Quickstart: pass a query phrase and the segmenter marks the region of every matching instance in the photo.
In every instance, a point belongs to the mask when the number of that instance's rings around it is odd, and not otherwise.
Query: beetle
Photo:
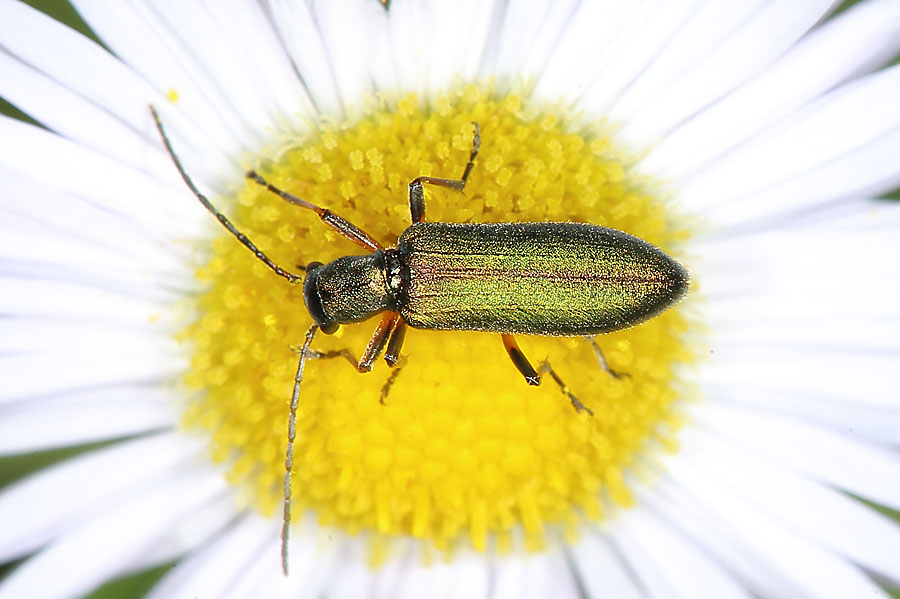
[[[201,203],[241,243],[274,272],[294,284],[302,284],[305,307],[314,322],[308,330],[301,348],[290,404],[283,494],[282,567],[286,576],[296,412],[307,358],[345,356],[361,373],[370,371],[381,354],[390,367],[396,367],[407,327],[435,330],[485,331],[499,333],[512,363],[530,385],[540,385],[543,373],[551,376],[578,412],[593,413],[576,398],[545,359],[536,370],[518,347],[514,335],[567,336],[590,336],[628,328],[657,315],[680,300],[689,288],[689,273],[664,251],[637,237],[608,227],[573,222],[455,223],[425,221],[424,184],[429,184],[463,192],[480,148],[480,127],[474,122],[473,145],[460,179],[419,176],[407,185],[411,224],[392,247],[385,247],[366,232],[332,212],[275,187],[252,169],[245,176],[293,205],[316,212],[322,222],[371,253],[340,257],[326,264],[311,262],[305,267],[303,276],[288,272],[273,262],[198,190],[178,159],[155,108],[149,107],[167,152],[183,180]],[[382,319],[358,361],[346,350],[325,354],[310,349],[317,330],[333,335],[341,325],[360,323],[380,314]],[[601,365],[606,366],[598,345],[590,339]],[[394,371],[387,384],[392,383],[398,370]]]

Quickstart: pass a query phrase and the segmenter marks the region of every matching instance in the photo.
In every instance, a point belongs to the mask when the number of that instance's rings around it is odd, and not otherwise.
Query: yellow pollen
[[[625,472],[648,446],[673,447],[677,424],[675,367],[694,359],[684,340],[688,322],[678,306],[636,328],[596,338],[611,370],[627,375],[616,378],[602,368],[590,343],[582,338],[517,337],[522,350],[535,365],[547,357],[565,384],[595,415],[578,414],[548,375],[541,387],[528,386],[509,359],[497,334],[409,330],[403,349],[403,367],[383,404],[378,400],[391,371],[381,360],[369,374],[360,374],[343,359],[308,360],[297,413],[293,497],[295,515],[312,509],[321,524],[354,534],[367,530],[379,549],[393,536],[412,536],[444,552],[464,542],[480,550],[515,548],[520,537],[528,549],[541,549],[551,527],[574,539],[580,521],[601,519],[610,504],[631,505]],[[582,221],[624,230],[672,252],[687,236],[606,137],[598,133],[580,134],[567,129],[568,116],[535,108],[521,95],[496,96],[472,84],[446,93],[428,106],[414,96],[381,103],[357,123],[323,124],[284,153],[253,165],[273,184],[339,214],[389,247],[409,225],[407,182],[420,175],[458,178],[466,163],[476,121],[481,127],[482,146],[464,193],[426,186],[426,220],[459,222]],[[225,232],[213,245],[213,258],[197,272],[209,289],[197,299],[198,318],[182,335],[193,345],[192,368],[185,381],[200,392],[184,414],[186,425],[210,429],[213,458],[229,463],[230,479],[247,488],[261,512],[274,515],[281,499],[288,410],[299,346],[311,321],[302,301],[302,290],[272,273]],[[282,267],[297,272],[296,266],[365,252],[323,224],[313,212],[297,208],[249,181],[233,202],[218,202],[242,231]],[[346,348],[359,357],[377,324],[378,318],[315,338],[313,349],[324,351]]]

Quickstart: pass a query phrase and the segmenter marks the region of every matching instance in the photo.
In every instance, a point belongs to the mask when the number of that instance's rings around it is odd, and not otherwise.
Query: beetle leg
[[[480,149],[480,126],[473,122],[474,128],[473,144],[467,164],[462,175],[458,180],[424,176],[418,177],[409,183],[409,199],[411,219],[412,223],[425,222],[425,210],[423,184],[426,183],[458,191],[463,191],[470,173],[473,168],[475,159]]]
[[[511,335],[505,334],[501,334],[504,346],[510,358],[515,366],[524,377],[528,384],[534,386],[540,385],[541,381],[541,376],[535,370],[519,348],[515,338]]]
[[[343,357],[361,373],[365,373],[371,371],[375,361],[382,352],[390,339],[395,346],[395,352],[399,353],[400,345],[402,344],[403,332],[399,333],[399,340],[395,343],[396,333],[400,324],[404,324],[397,312],[386,312],[358,361],[349,349],[345,348],[336,350],[322,351],[306,349],[306,358],[311,359],[330,359]],[[394,366],[399,358],[393,358],[393,362],[389,360],[390,356],[386,355],[386,360],[390,366]],[[302,352],[292,346],[291,350],[297,353]]]
[[[345,348],[338,350],[331,350],[327,351],[311,350],[308,353],[308,359],[331,359],[341,357],[345,358],[355,368],[357,365],[358,361],[349,349]]]
[[[389,338],[400,320],[399,312],[386,311],[356,366],[358,371],[361,373],[370,372],[374,363],[381,354],[385,347]]]
[[[345,219],[326,208],[322,208],[285,191],[271,184],[253,170],[249,170],[245,176],[292,204],[314,211],[319,215],[320,220],[334,229],[344,237],[373,252],[384,248],[383,246],[370,235]]]
[[[390,337],[385,354],[385,360],[390,367],[395,367],[399,359],[399,353],[404,342],[407,325],[402,319],[399,319]]]
[[[540,365],[540,371],[536,371],[521,351],[514,337],[507,334],[501,334],[504,345],[513,363],[529,384],[536,386],[541,384],[543,374],[550,374],[562,392],[570,401],[578,413],[586,412],[590,415],[594,415],[592,411],[583,404],[575,395],[570,392],[569,388],[562,380],[545,359]]]
[[[624,377],[630,377],[630,375],[626,373],[620,373],[614,370],[609,366],[601,349],[593,336],[585,337],[591,345],[599,364],[602,369],[616,379],[620,379]]]
[[[386,405],[386,399],[399,374],[403,370],[405,363],[397,366],[393,369],[389,377],[382,387],[379,400],[382,405]]]
[[[540,366],[540,370],[541,374],[548,373],[552,377],[559,387],[561,391],[570,401],[578,413],[584,412],[593,417],[593,411],[582,403],[569,389],[569,388],[552,368],[547,360],[544,360]]]

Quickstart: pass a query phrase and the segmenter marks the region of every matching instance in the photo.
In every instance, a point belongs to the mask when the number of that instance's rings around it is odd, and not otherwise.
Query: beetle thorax
[[[403,298],[406,292],[406,285],[405,283],[408,278],[408,267],[404,273],[404,262],[400,249],[389,249],[384,252],[385,274],[385,279],[388,292],[391,295],[395,308],[403,305]]]

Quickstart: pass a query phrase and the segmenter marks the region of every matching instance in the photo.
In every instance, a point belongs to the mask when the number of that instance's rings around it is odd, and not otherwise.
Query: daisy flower
[[[42,126],[0,118],[0,380],[0,452],[9,457],[76,445],[81,451],[0,490],[1,597],[79,597],[114,579],[166,565],[150,596],[478,597],[483,596],[874,597],[900,585],[900,528],[889,510],[900,508],[900,395],[893,377],[900,353],[900,205],[883,199],[900,182],[900,67],[889,65],[900,49],[900,1],[868,0],[839,11],[831,0],[712,2],[522,1],[500,2],[335,1],[201,2],[74,0],[75,7],[102,45],[16,0],[0,0],[0,95]],[[552,381],[530,388],[509,361],[496,334],[409,330],[398,371],[379,363],[363,376],[341,359],[307,360],[296,417],[289,577],[281,574],[279,540],[288,408],[300,346],[311,323],[300,288],[275,275],[217,224],[182,182],[149,113],[157,109],[175,151],[198,188],[284,269],[363,252],[315,217],[244,177],[252,168],[277,187],[341,215],[387,247],[410,225],[406,185],[417,176],[458,177],[473,145],[473,121],[481,128],[481,149],[463,193],[437,188],[425,191],[428,222],[585,222],[626,231],[666,250],[691,272],[692,289],[682,303],[641,325],[594,339],[521,336],[521,349],[536,363],[545,358],[593,415],[576,412]],[[312,351],[361,354],[378,319],[315,338]]]

